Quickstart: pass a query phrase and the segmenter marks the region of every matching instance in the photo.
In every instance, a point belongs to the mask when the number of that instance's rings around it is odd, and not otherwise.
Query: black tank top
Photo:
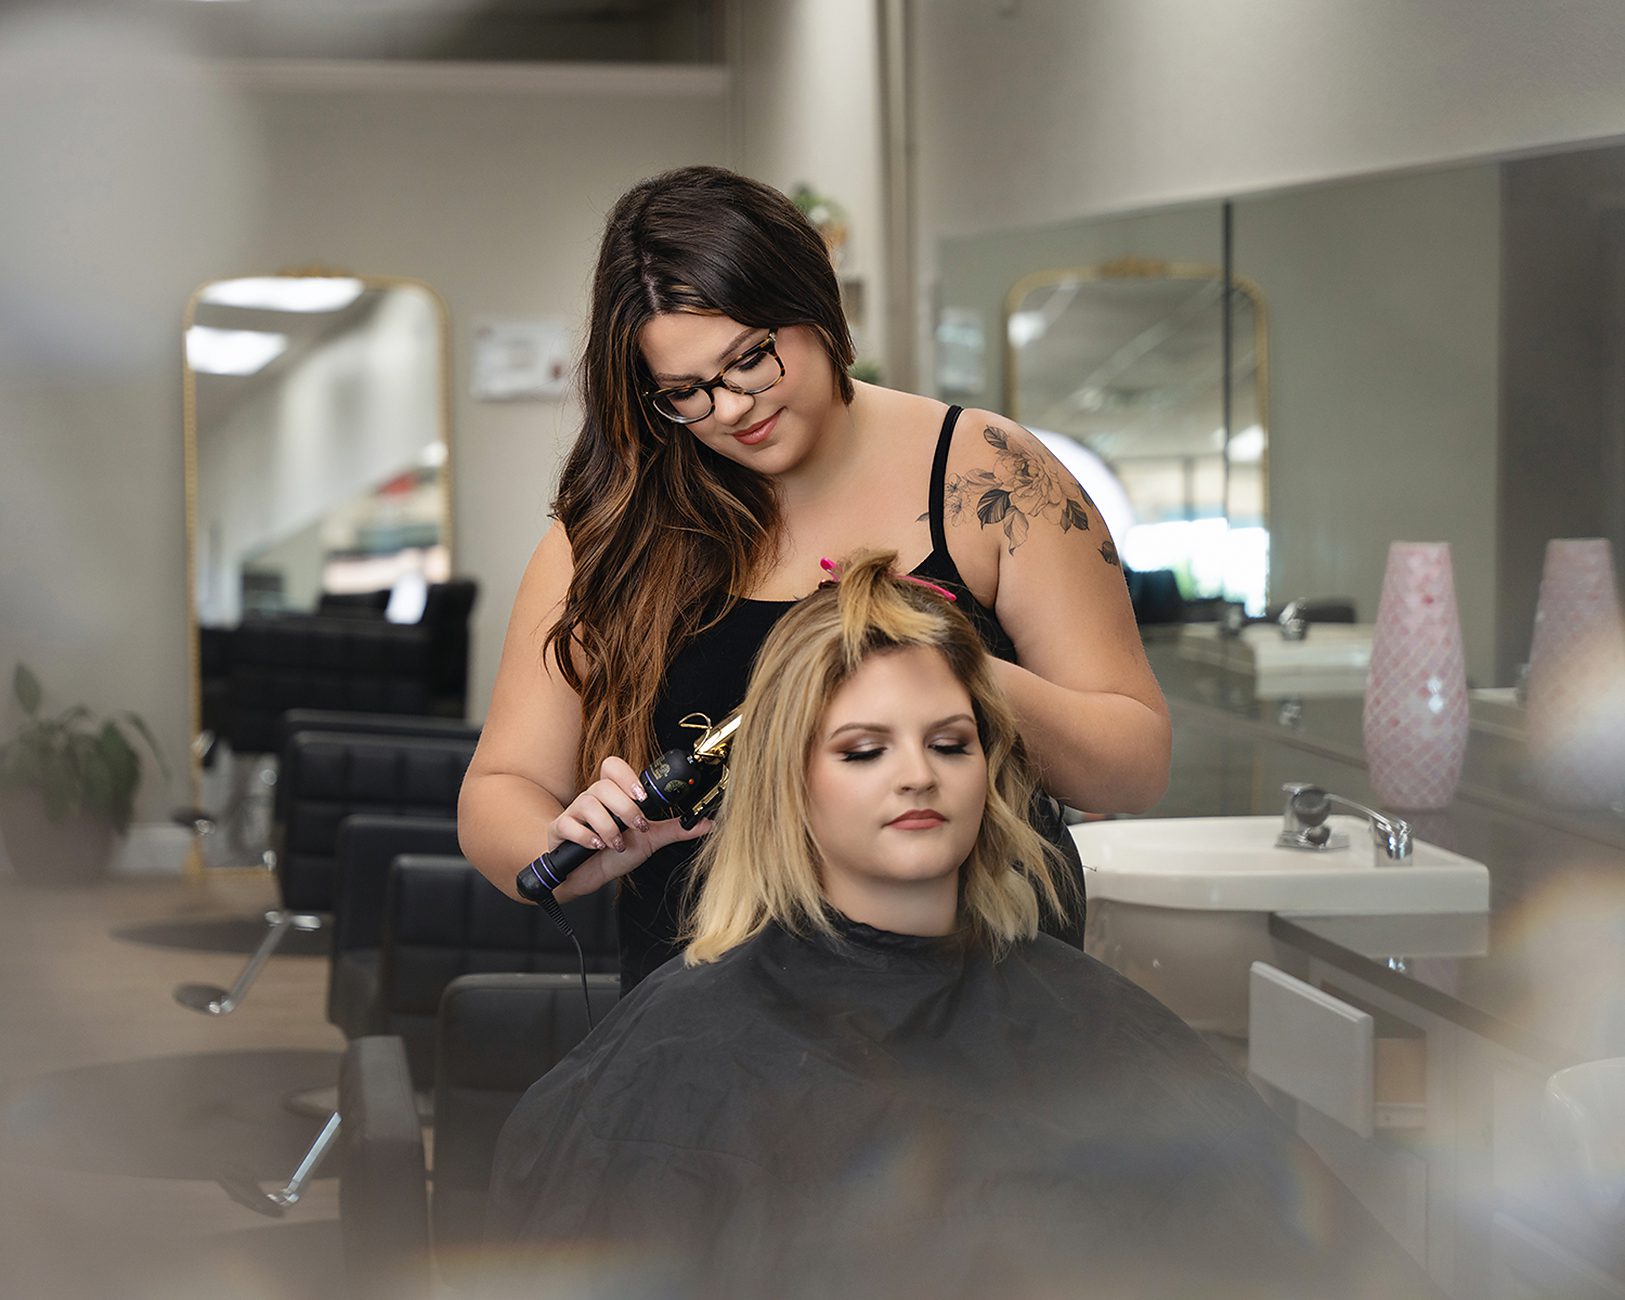
[[[672,658],[654,713],[654,728],[660,751],[690,744],[696,733],[679,726],[680,720],[697,711],[716,721],[737,707],[744,696],[755,655],[778,620],[796,604],[795,600],[775,601],[740,598],[722,618],[686,642]],[[694,840],[660,850],[623,880],[617,899],[623,994],[681,950],[674,942],[690,863],[699,845]],[[961,407],[949,408],[937,441],[930,482],[928,512],[932,551],[911,573],[953,591],[992,655],[1016,663],[1015,646],[992,611],[973,598],[949,553],[944,527],[945,464]],[[1034,824],[1072,861],[1082,899],[1082,871],[1074,843],[1061,822],[1058,806],[1045,796],[1034,810]],[[1081,904],[1078,917],[1064,923],[1050,917],[1045,928],[1081,948]]]

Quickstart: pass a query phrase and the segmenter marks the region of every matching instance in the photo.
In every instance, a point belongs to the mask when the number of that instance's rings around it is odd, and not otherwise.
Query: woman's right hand
[[[647,796],[635,770],[621,758],[612,756],[601,762],[599,779],[580,792],[550,824],[547,835],[549,852],[568,840],[595,851],[592,857],[566,879],[555,894],[562,899],[593,892],[606,883],[632,871],[656,851],[672,843],[696,839],[711,830],[711,820],[703,820],[686,830],[678,819],[650,820],[638,806]]]

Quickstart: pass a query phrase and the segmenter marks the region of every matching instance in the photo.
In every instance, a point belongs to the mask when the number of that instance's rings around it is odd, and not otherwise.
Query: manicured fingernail
[[[650,829],[648,821],[644,817],[639,817],[634,819],[634,825],[639,831],[646,832]]]
[[[601,838],[594,836],[592,842],[596,850],[603,850],[606,846],[604,842]]]
[[[643,802],[647,798],[647,794],[641,784],[635,784],[631,792],[633,799],[639,802]]]
[[[616,852],[625,852],[625,843],[622,837],[617,836],[613,842],[613,845]]]

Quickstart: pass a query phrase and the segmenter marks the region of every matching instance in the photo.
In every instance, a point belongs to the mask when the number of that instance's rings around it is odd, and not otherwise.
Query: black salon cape
[[[490,1296],[511,1297],[972,1297],[1401,1297],[1434,1295],[1423,1275],[1233,1070],[1165,1007],[1100,963],[1046,936],[1018,945],[998,964],[966,940],[898,936],[839,919],[840,939],[798,938],[775,926],[706,967],[665,964],[520,1101],[498,1145],[484,1268]]]

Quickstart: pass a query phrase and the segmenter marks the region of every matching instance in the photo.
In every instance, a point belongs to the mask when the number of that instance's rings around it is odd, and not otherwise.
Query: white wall
[[[841,268],[843,281],[861,281],[862,313],[857,322],[861,357],[886,357],[885,258],[879,81],[879,23],[875,0],[738,0],[729,10],[730,60],[737,76],[734,115],[736,164],[743,172],[787,191],[802,182],[840,201],[850,217],[850,234]]]
[[[1026,224],[1625,133],[1625,5],[1603,0],[1249,0],[917,0],[920,197],[926,235]]]
[[[88,60],[96,42],[0,29],[0,152],[8,197],[0,221],[0,436],[0,671],[20,655],[35,663],[58,698],[144,712],[175,764],[182,766],[188,730],[179,365],[180,312],[192,288],[207,279],[315,264],[424,279],[446,298],[454,324],[456,567],[480,578],[470,708],[483,714],[508,609],[523,565],[543,528],[561,453],[577,422],[571,403],[476,404],[466,396],[470,320],[479,314],[581,317],[603,212],[632,181],[686,161],[727,161],[726,73],[716,69],[583,67],[466,69],[401,66],[209,72],[162,48],[150,58],[122,31],[118,62]],[[168,804],[190,798],[183,779],[147,785],[138,817],[161,819]],[[77,95],[102,97],[96,113],[74,109]]]

